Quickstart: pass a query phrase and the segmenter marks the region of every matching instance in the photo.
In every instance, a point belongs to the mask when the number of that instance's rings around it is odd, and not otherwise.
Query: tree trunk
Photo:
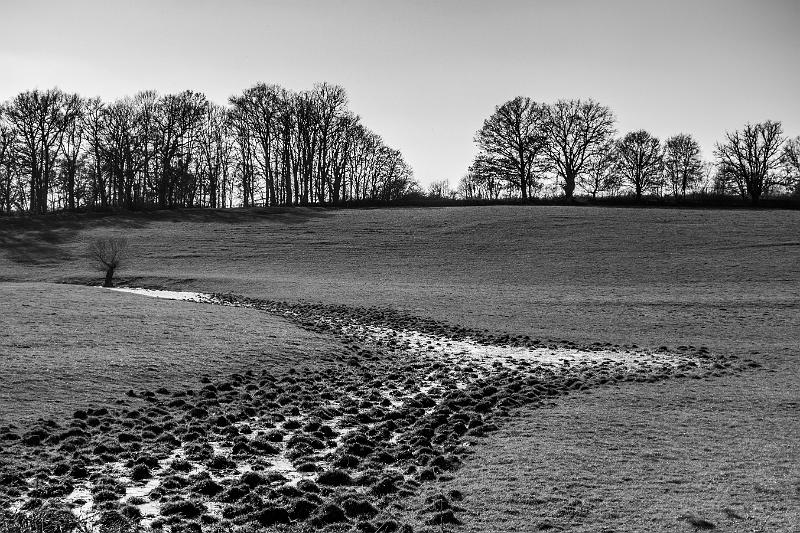
[[[114,268],[112,267],[108,267],[106,273],[105,280],[103,286],[104,287],[113,287],[113,282]]]
[[[68,208],[70,211],[74,211],[76,207],[75,202],[75,198],[76,164],[69,162],[67,170],[67,178],[68,200]]]
[[[573,197],[573,195],[575,188],[575,175],[571,173],[566,173],[564,177],[565,181],[564,186],[565,198],[570,201]]]

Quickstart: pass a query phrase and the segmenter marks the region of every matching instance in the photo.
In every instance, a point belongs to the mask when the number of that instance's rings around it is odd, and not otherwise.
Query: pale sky
[[[352,109],[391,146],[401,150],[422,184],[445,178],[454,186],[474,156],[473,135],[495,106],[520,94],[545,103],[561,98],[593,98],[615,110],[620,133],[643,128],[662,138],[681,132],[692,133],[701,143],[704,157],[711,160],[714,141],[748,121],[782,120],[786,134],[800,136],[800,0],[661,0],[419,1],[341,0],[315,1],[87,0],[0,0],[0,102],[28,89],[53,87],[110,100],[151,88],[163,93],[189,89],[200,91],[218,103],[260,80],[300,91],[321,80],[345,86]]]

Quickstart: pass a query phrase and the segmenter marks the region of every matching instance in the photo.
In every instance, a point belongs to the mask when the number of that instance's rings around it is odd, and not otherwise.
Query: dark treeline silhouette
[[[770,197],[800,195],[800,138],[785,139],[780,122],[766,121],[727,134],[714,150],[715,161],[703,161],[698,143],[690,134],[680,133],[662,142],[644,129],[617,136],[613,111],[593,100],[560,100],[550,105],[519,96],[497,107],[474,137],[480,152],[454,191],[446,180],[433,182],[423,194],[399,151],[386,146],[349,108],[345,89],[324,82],[299,93],[261,82],[229,98],[225,107],[212,103],[201,93],[189,91],[164,96],[149,90],[108,103],[55,89],[27,91],[0,105],[0,213],[42,213],[67,210],[316,205],[351,206],[434,204],[456,199],[470,203],[568,201],[580,195],[596,203],[627,202],[629,196],[642,205],[670,198],[673,203],[732,204],[724,197],[735,194],[755,205]]]
[[[726,134],[724,141],[715,145],[714,162],[703,162],[698,142],[690,135],[683,133],[668,138],[664,143],[645,130],[630,132],[621,137],[616,137],[615,118],[610,109],[592,100],[561,100],[549,105],[536,102],[526,97],[517,97],[497,107],[474,137],[480,151],[455,191],[450,191],[446,183],[435,182],[428,191],[430,196],[492,201],[502,199],[518,198],[524,201],[541,195],[572,200],[578,190],[594,200],[603,197],[619,198],[630,194],[640,203],[645,195],[661,198],[671,196],[675,202],[687,201],[687,194],[701,193],[704,202],[715,198],[719,201],[727,195],[737,194],[754,205],[759,203],[763,197],[800,194],[800,137],[785,140],[780,122],[767,121],[759,124],[748,124],[741,130]]]
[[[346,93],[342,87],[321,83],[306,91],[293,92],[279,86],[259,83],[230,98],[226,107],[212,103],[201,93],[189,91],[164,96],[148,90],[110,103],[53,89],[27,91],[0,105],[0,212],[42,213],[62,209],[151,208],[301,205],[337,205],[351,201],[390,203],[416,188],[412,173],[399,151],[385,145],[380,136],[369,130],[349,108]]]

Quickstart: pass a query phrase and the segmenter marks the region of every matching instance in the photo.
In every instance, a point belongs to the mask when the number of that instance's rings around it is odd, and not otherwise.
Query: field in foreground
[[[713,352],[757,359],[764,368],[733,376],[693,382],[691,394],[682,380],[659,383],[657,397],[651,384],[626,385],[623,392],[608,388],[575,397],[550,410],[523,411],[460,469],[451,483],[465,493],[465,528],[476,530],[531,530],[536,524],[587,530],[693,530],[684,516],[697,513],[728,531],[792,531],[797,524],[798,478],[798,352],[800,324],[799,214],[789,212],[653,210],[498,207],[486,208],[328,212],[299,210],[142,215],[125,218],[76,219],[54,224],[0,222],[5,255],[0,261],[0,278],[16,281],[89,281],[83,250],[91,237],[109,233],[128,235],[136,249],[123,276],[133,284],[237,293],[270,298],[389,307],[469,327],[581,342],[635,343],[645,347],[707,345]],[[576,472],[590,472],[594,483],[575,483]],[[682,487],[667,494],[663,485]],[[786,420],[776,432],[775,421]]]

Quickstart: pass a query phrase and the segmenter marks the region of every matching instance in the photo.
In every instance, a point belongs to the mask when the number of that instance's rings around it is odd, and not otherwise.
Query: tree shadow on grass
[[[69,253],[61,249],[61,245],[74,239],[79,232],[100,228],[107,229],[124,229],[143,228],[151,224],[162,222],[203,224],[211,223],[232,224],[259,222],[269,222],[285,224],[301,224],[313,219],[331,216],[333,211],[321,208],[300,208],[285,207],[281,208],[187,209],[141,211],[117,211],[70,213],[62,212],[36,216],[26,216],[0,217],[0,250],[10,261],[20,264],[39,264],[55,262],[71,258]]]

